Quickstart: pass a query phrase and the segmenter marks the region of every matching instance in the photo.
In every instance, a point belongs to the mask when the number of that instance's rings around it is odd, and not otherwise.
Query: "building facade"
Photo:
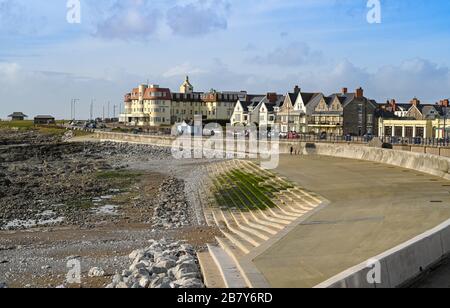
[[[231,125],[235,126],[239,124],[244,126],[248,126],[252,124],[256,125],[258,127],[264,126],[269,128],[276,124],[276,113],[284,101],[284,96],[273,93],[268,93],[265,95],[248,95],[246,101],[242,100],[239,100],[236,105],[231,118]]]
[[[188,76],[180,87],[180,92],[172,93],[169,89],[161,87],[157,85],[141,85],[125,95],[125,113],[120,116],[120,120],[128,125],[134,126],[167,127],[177,123],[185,122],[188,123],[193,121],[195,116],[200,115],[204,121],[229,122],[234,110],[237,100],[246,100],[247,93],[243,91],[239,92],[219,92],[212,90],[206,93],[202,92],[194,92],[194,88],[190,82]]]
[[[390,112],[390,116],[379,117],[379,123],[378,136],[383,137],[412,138],[421,138],[426,139],[443,138],[450,135],[450,111],[448,98],[435,104],[422,104],[419,99],[414,98],[410,101],[408,110],[400,115],[396,111],[398,107],[395,100],[388,101],[383,108]],[[407,104],[401,104],[404,106]]]
[[[206,92],[196,92],[187,76],[177,93],[173,93],[169,89],[154,85],[141,85],[125,95],[125,113],[120,116],[120,120],[130,126],[163,127],[169,127],[178,123],[191,123],[196,116],[201,116],[204,123],[215,122],[224,125],[229,122],[233,125],[241,124],[245,126],[253,124],[257,126],[270,126],[279,125],[281,132],[286,134],[290,132],[306,134],[338,136],[349,135],[357,136],[374,135],[378,132],[377,112],[380,108],[375,101],[365,97],[363,89],[359,88],[353,93],[348,93],[347,88],[343,88],[341,92],[326,96],[322,93],[316,92],[302,92],[299,86],[295,86],[294,91],[281,96],[276,93],[270,93],[259,95],[249,95],[246,91],[226,92],[220,92],[213,90]],[[395,111],[399,114],[412,117],[421,117],[424,113],[428,116],[439,111],[432,108],[424,108],[417,102],[417,110],[410,108],[406,111]]]
[[[163,127],[168,127],[171,123],[171,93],[169,89],[161,87],[157,85],[148,85],[142,84],[137,88],[133,89],[132,92],[125,95],[125,113],[122,119],[124,119],[126,124],[134,126]]]

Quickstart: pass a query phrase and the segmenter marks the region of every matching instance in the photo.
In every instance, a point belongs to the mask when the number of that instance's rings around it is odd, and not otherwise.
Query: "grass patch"
[[[25,130],[32,129],[34,126],[34,122],[30,120],[26,120],[22,121],[0,121],[0,128],[7,129],[14,129]]]
[[[295,187],[289,183],[271,184],[267,184],[268,180],[276,178],[276,175],[267,173],[263,176],[257,174],[252,172],[243,171],[240,169],[233,169],[220,175],[213,181],[214,187],[213,195],[218,206],[222,208],[238,208],[244,211],[259,209],[263,210],[274,207],[277,205],[272,201],[277,193],[293,188]]]
[[[79,130],[75,130],[73,131],[74,137],[81,137],[93,135],[93,133],[91,132]]]
[[[23,121],[0,121],[0,129],[8,130],[25,131],[34,131],[46,135],[63,136],[66,131],[66,129],[56,125],[35,125],[33,120],[25,120]]]

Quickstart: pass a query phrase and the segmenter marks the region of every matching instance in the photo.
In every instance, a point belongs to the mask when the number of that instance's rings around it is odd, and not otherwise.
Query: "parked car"
[[[279,134],[279,138],[287,138],[288,134],[284,132],[280,132]]]

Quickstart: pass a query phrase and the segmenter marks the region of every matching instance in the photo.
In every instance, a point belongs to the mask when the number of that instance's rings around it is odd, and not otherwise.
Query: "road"
[[[282,156],[277,172],[304,187],[321,195],[330,201],[329,205],[312,216],[254,260],[255,264],[273,287],[312,287],[351,267],[367,260],[412,238],[434,227],[450,218],[450,182],[437,177],[410,170],[369,162],[328,157],[312,156],[301,157],[295,156]]]

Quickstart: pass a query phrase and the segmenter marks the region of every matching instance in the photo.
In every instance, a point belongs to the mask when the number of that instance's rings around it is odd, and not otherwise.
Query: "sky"
[[[11,112],[20,111],[32,116],[39,114],[51,114],[59,118],[70,118],[70,103],[73,98],[79,99],[77,110],[78,117],[87,117],[93,100],[95,116],[102,116],[103,106],[122,104],[124,94],[140,83],[153,83],[177,91],[185,76],[189,75],[196,91],[236,91],[245,90],[251,93],[277,92],[284,94],[299,85],[303,91],[330,93],[339,92],[343,86],[352,90],[363,86],[366,96],[381,102],[393,98],[400,102],[407,102],[415,96],[429,104],[450,96],[450,0],[380,0],[380,23],[369,23],[366,15],[372,16],[375,0],[35,0],[0,0],[0,118],[5,119]],[[80,23],[69,23],[67,18],[73,4],[80,4]]]

